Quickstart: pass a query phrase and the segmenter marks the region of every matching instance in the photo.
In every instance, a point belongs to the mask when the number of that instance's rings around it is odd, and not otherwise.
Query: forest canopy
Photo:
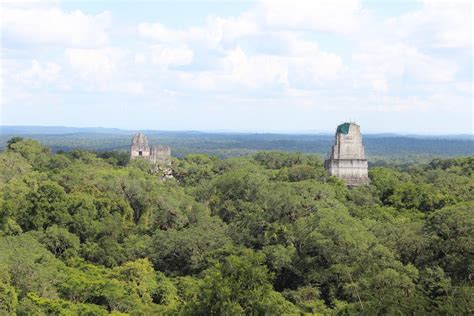
[[[348,189],[341,180],[328,176],[319,155],[265,151],[243,157],[223,159],[203,154],[191,154],[171,160],[173,179],[162,180],[144,160],[129,161],[126,154],[114,151],[97,153],[79,150],[55,153],[32,139],[12,138],[0,156],[0,314],[37,315],[295,315],[363,314],[368,315],[433,314],[466,315],[474,313],[474,157],[435,159],[428,163],[399,166],[372,167],[369,171],[371,185]]]

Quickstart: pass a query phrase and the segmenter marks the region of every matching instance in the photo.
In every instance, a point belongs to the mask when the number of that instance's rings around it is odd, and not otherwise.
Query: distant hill
[[[178,134],[182,135],[195,134],[203,135],[207,134],[212,135],[290,135],[288,136],[310,135],[333,136],[333,132],[318,132],[312,131],[297,133],[275,133],[243,132],[221,131],[212,132],[194,131],[171,131],[149,130],[127,130],[115,128],[93,127],[76,127],[54,126],[0,126],[0,134],[11,135],[33,135],[37,134],[46,135],[86,134],[113,134],[130,135],[138,131],[139,131],[149,134]],[[474,140],[474,134],[432,135],[406,134],[388,133],[364,133],[364,138],[382,138],[399,137],[437,139],[469,139]]]
[[[104,134],[132,134],[134,131],[128,131],[115,128],[90,127],[84,128],[70,127],[58,126],[0,126],[0,134],[8,134],[23,135],[27,134],[29,135],[40,134],[44,135],[65,134],[87,133]]]
[[[260,133],[210,133],[195,131],[162,131],[144,130],[151,144],[165,144],[171,146],[173,156],[181,156],[191,153],[204,153],[222,157],[239,156],[263,150],[294,151],[319,154],[326,156],[334,140],[334,134],[282,134]],[[111,128],[91,128],[22,126],[0,126],[0,149],[5,148],[7,140],[15,136],[36,139],[54,151],[80,149],[98,151],[120,150],[124,151],[128,150],[132,134],[136,131]],[[383,157],[395,157],[399,160],[406,161],[418,160],[419,156],[433,157],[474,156],[474,140],[473,135],[442,135],[436,136],[414,135],[380,134],[364,134],[364,143],[369,161]]]

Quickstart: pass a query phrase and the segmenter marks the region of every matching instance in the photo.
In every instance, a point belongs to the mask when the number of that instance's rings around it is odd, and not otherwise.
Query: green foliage
[[[10,139],[7,142],[7,149],[12,149],[12,146],[16,143],[20,142],[24,140],[22,137],[14,137]]]
[[[129,153],[127,152],[107,151],[103,151],[105,152],[99,152],[97,153],[97,157],[105,160],[109,163],[115,166],[122,166],[122,167],[126,166],[129,162],[130,158],[129,157]]]
[[[290,167],[288,171],[288,179],[293,182],[307,180],[316,178],[317,173],[315,169],[311,166],[307,165],[293,165],[295,166]]]
[[[369,174],[372,186],[375,186],[378,192],[378,196],[383,203],[387,203],[390,196],[394,194],[395,190],[400,184],[409,180],[410,176],[391,169],[383,168],[378,167],[370,170]]]
[[[429,168],[436,169],[446,170],[452,173],[455,173],[460,175],[469,176],[473,174],[474,166],[474,157],[443,159],[436,159],[432,160],[429,164]]]
[[[24,175],[28,174],[31,170],[31,166],[26,159],[19,154],[14,152],[9,151],[0,154],[0,185],[7,183],[11,179]]]
[[[18,306],[18,299],[15,287],[9,284],[2,281],[0,281],[0,314],[15,314]]]
[[[197,273],[203,270],[206,266],[206,261],[211,252],[224,246],[231,241],[225,234],[225,224],[219,219],[210,217],[207,221],[190,227],[185,229],[177,230],[172,229],[164,231],[162,230],[157,230],[154,235],[151,247],[152,251],[150,255],[156,269],[162,271],[169,273],[188,274]]]
[[[431,214],[427,220],[424,227],[428,240],[429,256],[426,263],[437,264],[451,277],[456,280],[467,282],[472,276],[474,272],[474,202],[467,202],[443,208]]]
[[[35,293],[33,292],[28,294],[27,299],[23,304],[30,303],[30,306],[21,306],[20,311],[21,314],[35,314],[58,315],[109,315],[105,308],[96,305],[79,303],[74,303],[67,301],[59,299],[52,299],[40,297]]]
[[[12,139],[6,152],[0,153],[0,314],[37,315],[326,315],[334,314],[393,315],[467,315],[473,313],[474,235],[473,195],[474,181],[472,157],[434,160],[425,164],[409,164],[394,166],[391,159],[370,170],[371,185],[349,189],[338,179],[327,175],[319,155],[267,151],[244,157],[223,159],[195,153],[171,162],[174,179],[162,180],[153,174],[152,165],[143,160],[129,160],[126,152],[90,152],[78,150],[54,154],[37,142],[26,139]]]
[[[56,226],[58,225],[54,225],[47,228],[42,238],[40,238],[41,243],[52,253],[57,257],[65,259],[67,258],[76,256],[79,249],[80,244],[78,236],[69,232],[67,229]]]
[[[50,154],[49,156],[50,150],[43,146],[38,142],[30,139],[14,139],[14,137],[8,145],[8,150],[12,152],[20,154],[24,158],[36,169],[47,168],[49,162]]]
[[[267,168],[272,169],[280,169],[284,167],[290,167],[302,163],[303,159],[302,155],[297,153],[293,153],[289,154],[290,153],[276,152],[258,152],[254,157],[256,161],[260,163]]]
[[[142,304],[148,304],[152,303],[152,297],[157,287],[157,284],[155,272],[149,260],[145,258],[146,259],[139,259],[135,261],[128,262],[123,265],[113,269],[111,276],[126,283],[130,290],[128,292],[138,297]]]
[[[215,167],[216,158],[201,154],[189,154],[184,157],[184,159],[180,160],[174,161],[174,174],[177,180],[183,183],[191,185],[195,185],[203,182],[212,178],[218,171]]]
[[[185,308],[187,313],[195,315],[243,315],[247,314],[262,315],[279,315],[290,312],[295,310],[291,303],[287,302],[280,293],[273,291],[271,283],[271,275],[263,264],[264,260],[264,256],[253,252],[249,250],[245,250],[240,256],[234,255],[225,258],[204,272],[204,281],[198,291],[197,299],[189,303]]]
[[[58,294],[57,284],[61,282],[64,277],[64,264],[48,251],[30,234],[23,234],[19,236],[9,237],[0,237],[0,263],[2,268],[2,272],[8,276],[9,283],[14,286],[19,297],[23,297],[30,292],[35,292],[43,297],[56,298]]]
[[[297,306],[304,313],[309,313],[313,315],[326,315],[331,313],[331,309],[326,306],[323,301],[320,297],[320,292],[317,287],[307,286],[302,286],[295,290],[290,290],[288,289],[283,292],[284,297]]]

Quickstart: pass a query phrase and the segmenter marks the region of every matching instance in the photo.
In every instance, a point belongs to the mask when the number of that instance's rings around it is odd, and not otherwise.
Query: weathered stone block
[[[130,155],[130,159],[134,159],[139,158],[146,159],[152,162],[160,163],[164,163],[168,164],[170,162],[171,152],[170,147],[162,145],[157,145],[150,147],[148,143],[148,139],[146,137],[143,133],[136,133],[133,138],[131,144]]]
[[[368,163],[365,157],[364,147],[362,143],[362,137],[360,131],[360,126],[354,123],[345,123],[338,126],[335,136],[335,143],[331,149],[330,156],[325,162],[325,166],[329,173],[332,175],[342,179],[350,186],[364,185],[369,183],[368,172]]]

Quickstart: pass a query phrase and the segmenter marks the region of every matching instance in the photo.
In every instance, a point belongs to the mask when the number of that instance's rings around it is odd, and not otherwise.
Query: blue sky
[[[275,132],[333,131],[340,122],[350,120],[358,122],[366,133],[385,132],[432,134],[473,133],[473,64],[472,4],[468,1],[327,1],[142,1],[66,1],[2,2],[1,89],[1,125],[54,125],[83,127],[96,126],[132,129]]]

